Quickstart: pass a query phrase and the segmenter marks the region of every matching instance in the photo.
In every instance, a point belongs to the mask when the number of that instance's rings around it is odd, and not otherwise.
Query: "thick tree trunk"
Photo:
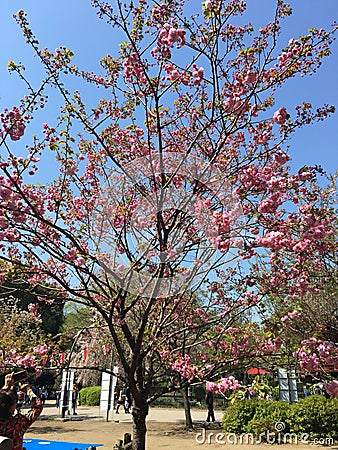
[[[146,423],[146,417],[148,414],[148,405],[145,400],[144,403],[140,405],[134,405],[132,410],[133,422],[133,437],[132,450],[146,450],[146,430],[147,432]]]
[[[185,425],[186,429],[191,430],[193,429],[193,423],[191,414],[190,403],[188,393],[188,386],[187,386],[183,388],[182,387],[181,391],[185,413]]]

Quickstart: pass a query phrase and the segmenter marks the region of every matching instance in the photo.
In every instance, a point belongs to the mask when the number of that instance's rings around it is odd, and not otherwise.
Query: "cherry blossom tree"
[[[334,111],[334,106],[324,105],[316,109],[307,101],[290,109],[276,102],[276,94],[288,80],[314,74],[328,55],[336,28],[326,30],[313,28],[305,35],[281,42],[281,25],[292,12],[290,5],[278,0],[273,20],[256,31],[241,18],[247,8],[243,0],[208,0],[197,7],[196,3],[182,0],[123,2],[116,0],[109,3],[92,0],[99,17],[110,25],[115,36],[121,36],[122,44],[101,59],[102,73],[90,73],[72,63],[73,52],[63,46],[53,51],[42,48],[31,30],[25,12],[20,10],[15,17],[26,39],[45,70],[46,75],[38,89],[32,88],[21,64],[10,61],[7,67],[27,85],[27,94],[18,105],[4,110],[1,116],[1,144],[0,231],[2,258],[11,266],[20,266],[30,284],[50,283],[74,301],[92,307],[99,323],[107,327],[115,348],[124,381],[129,385],[133,399],[134,449],[145,449],[147,409],[155,397],[151,395],[156,379],[166,369],[175,370],[186,382],[207,380],[223,371],[226,375],[249,356],[270,355],[282,346],[278,337],[264,334],[257,324],[236,326],[240,317],[249,315],[269,293],[283,293],[292,299],[318,290],[310,275],[321,269],[322,255],[334,250],[332,210],[314,205],[322,193],[312,187],[317,171],[311,166],[292,173],[285,142],[301,126],[325,119]],[[45,106],[50,88],[56,88],[62,101],[61,113],[54,123],[37,124],[33,121],[37,110]],[[93,87],[103,93],[97,105],[86,104],[83,91],[69,92],[68,77],[77,77],[79,86]],[[57,169],[46,183],[38,182],[42,164],[52,160]],[[256,282],[254,261],[264,257],[264,284]],[[27,138],[27,125],[33,122],[37,131],[25,149],[19,144]],[[196,305],[195,293],[202,285],[208,293],[201,305]],[[191,3],[196,14],[187,18]],[[224,377],[221,386],[229,385]]]
[[[19,367],[34,368],[37,375],[58,358],[58,351],[57,338],[63,318],[63,306],[66,299],[58,297],[58,292],[46,285],[31,285],[22,278],[20,268],[1,263],[2,272],[7,274],[0,287],[1,319],[3,325],[0,337],[0,347],[1,351],[0,362],[0,372],[7,372]]]
[[[18,368],[34,368],[34,374],[39,375],[45,367],[49,366],[57,351],[53,338],[44,331],[42,325],[42,318],[38,311],[38,306],[33,303],[29,304],[27,310],[20,309],[13,299],[8,298],[6,303],[3,302],[0,315],[2,325],[0,335],[0,369],[1,373],[7,373]]]
[[[45,285],[38,285],[30,286],[25,280],[21,278],[19,273],[14,273],[3,282],[0,288],[0,298],[5,307],[11,303],[19,311],[27,311],[28,307],[41,316],[41,326],[46,334],[56,335],[60,332],[64,319],[63,311],[66,298],[60,298],[54,290]]]
[[[293,364],[297,366],[303,374],[307,372],[331,379],[330,372],[334,372],[334,367],[338,364],[337,332],[338,328],[337,301],[337,258],[336,247],[332,246],[332,251],[321,253],[321,261],[317,271],[308,272],[310,281],[313,289],[301,296],[295,296],[291,299],[282,291],[277,294],[266,295],[264,300],[259,306],[261,317],[265,327],[282,339],[284,350],[284,356],[290,361],[295,357]],[[332,218],[333,242],[336,242],[337,230],[336,189],[336,175],[329,177],[330,183],[326,189],[321,189],[317,186],[313,186],[314,190],[319,190],[318,203],[313,206],[319,209],[325,208],[332,210]],[[292,257],[289,261],[285,258],[284,265],[290,268],[293,264]],[[265,271],[264,266],[256,266],[258,280],[260,270]],[[331,389],[329,382],[325,382],[331,396],[335,389]],[[260,282],[264,285],[265,281],[263,276]]]

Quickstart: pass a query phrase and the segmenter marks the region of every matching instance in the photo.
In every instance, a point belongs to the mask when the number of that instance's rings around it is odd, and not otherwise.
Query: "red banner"
[[[108,355],[109,351],[109,344],[107,343],[103,345],[103,349],[105,353],[106,357]]]

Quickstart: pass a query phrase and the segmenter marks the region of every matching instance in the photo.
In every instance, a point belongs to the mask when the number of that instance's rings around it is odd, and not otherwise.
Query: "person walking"
[[[208,424],[210,421],[215,422],[214,407],[213,409],[214,400],[214,396],[212,392],[211,391],[207,391],[206,398],[205,397],[206,404],[208,408],[208,413],[206,421]]]
[[[115,413],[118,414],[119,414],[119,409],[122,404],[125,408],[125,395],[123,391],[123,389],[120,389],[118,396],[116,409]]]
[[[45,404],[46,399],[47,400],[49,393],[48,395],[48,391],[46,387],[46,386],[42,386],[42,387],[39,392],[39,396],[43,404]]]
[[[12,373],[5,376],[5,384],[0,392],[0,435],[12,439],[13,443],[13,450],[23,450],[23,437],[28,428],[33,424],[40,415],[43,409],[43,403],[34,393],[29,383],[24,383],[20,384],[20,390],[27,394],[30,400],[30,409],[24,414],[18,413],[14,415],[15,409],[16,409],[17,397],[14,389],[15,381]]]
[[[130,390],[130,388],[126,385],[124,389],[125,403],[124,405],[125,409],[125,413],[130,413],[130,409],[132,405],[132,400]]]

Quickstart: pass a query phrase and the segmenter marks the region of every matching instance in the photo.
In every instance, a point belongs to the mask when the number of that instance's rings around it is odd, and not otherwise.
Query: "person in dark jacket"
[[[125,401],[125,413],[130,413],[130,411],[132,404],[132,400],[130,390],[131,389],[127,386],[126,385],[124,389]]]
[[[206,422],[211,422],[209,421],[215,422],[214,408],[213,407],[214,401],[214,397],[212,392],[211,391],[207,391],[206,398],[205,397],[206,404],[208,408],[208,413],[207,417]]]
[[[73,384],[72,397],[72,411],[73,415],[77,415],[76,408],[77,408],[78,392],[78,387],[76,383]]]

